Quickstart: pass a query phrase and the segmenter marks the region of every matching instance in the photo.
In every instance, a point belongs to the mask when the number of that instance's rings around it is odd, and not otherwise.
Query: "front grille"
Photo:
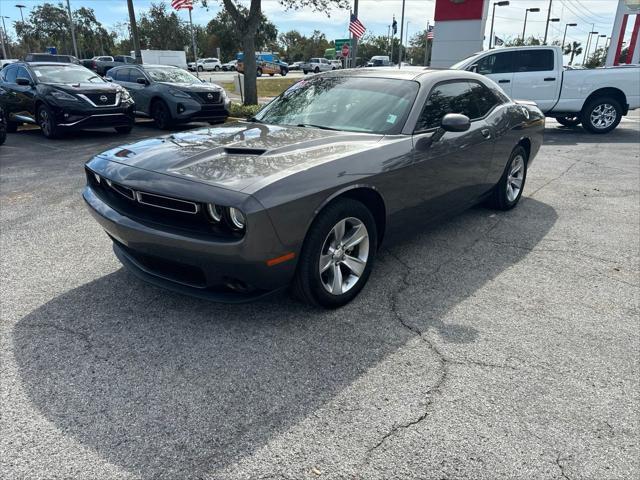
[[[214,237],[219,240],[234,241],[243,237],[243,232],[231,230],[224,222],[216,223],[212,222],[206,212],[206,205],[201,203],[147,192],[135,191],[130,188],[94,174],[90,169],[86,168],[86,176],[88,184],[99,198],[120,214],[141,223],[157,229],[173,231],[177,233],[187,233],[198,236]]]
[[[194,92],[197,98],[201,103],[208,104],[215,104],[220,103],[220,97],[221,99],[220,92]]]
[[[97,106],[113,106],[116,102],[116,93],[87,93],[83,95],[86,97]]]

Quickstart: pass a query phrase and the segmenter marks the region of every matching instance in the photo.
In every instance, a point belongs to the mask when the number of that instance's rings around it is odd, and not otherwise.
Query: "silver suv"
[[[309,61],[301,65],[301,68],[305,74],[310,73],[308,72],[319,73],[325,71],[330,71],[334,68],[328,59],[324,58],[311,58]]]

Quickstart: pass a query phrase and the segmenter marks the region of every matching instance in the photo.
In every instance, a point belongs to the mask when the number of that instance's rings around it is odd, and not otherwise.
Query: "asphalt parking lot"
[[[385,247],[367,287],[353,303],[337,311],[312,310],[281,295],[252,304],[227,306],[181,296],[142,283],[122,268],[111,251],[110,241],[86,212],[80,194],[84,181],[82,164],[95,153],[132,140],[158,134],[148,123],[140,124],[127,138],[108,131],[88,132],[51,142],[34,129],[11,135],[0,149],[1,345],[0,471],[5,479],[471,479],[631,479],[640,476],[639,294],[640,276],[640,117],[635,113],[608,136],[595,136],[548,121],[544,146],[530,170],[522,202],[514,211],[499,213],[479,207],[424,231],[406,243]]]

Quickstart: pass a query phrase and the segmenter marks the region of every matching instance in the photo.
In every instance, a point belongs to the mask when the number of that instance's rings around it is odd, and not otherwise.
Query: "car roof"
[[[76,63],[66,62],[41,61],[28,62],[30,61],[21,61],[23,62],[19,62],[19,63],[34,67],[43,66],[67,66],[82,67],[82,65],[74,64]]]
[[[409,80],[416,81],[423,84],[433,81],[437,82],[450,80],[454,78],[461,79],[482,80],[486,81],[486,78],[481,75],[475,73],[462,70],[429,68],[425,67],[404,67],[400,68],[394,67],[372,67],[349,69],[342,69],[319,74],[327,77],[334,76],[336,77],[347,76],[374,78]]]

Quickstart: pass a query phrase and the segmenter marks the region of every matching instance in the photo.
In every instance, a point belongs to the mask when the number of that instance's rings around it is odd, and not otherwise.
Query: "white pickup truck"
[[[593,133],[606,133],[614,129],[629,110],[640,108],[640,67],[636,66],[565,70],[562,62],[563,58],[560,47],[554,46],[501,48],[477,53],[455,64],[450,68],[473,71],[485,75],[498,83],[511,98],[534,101],[546,116],[556,118],[562,125],[575,126],[581,123],[585,129]]]

